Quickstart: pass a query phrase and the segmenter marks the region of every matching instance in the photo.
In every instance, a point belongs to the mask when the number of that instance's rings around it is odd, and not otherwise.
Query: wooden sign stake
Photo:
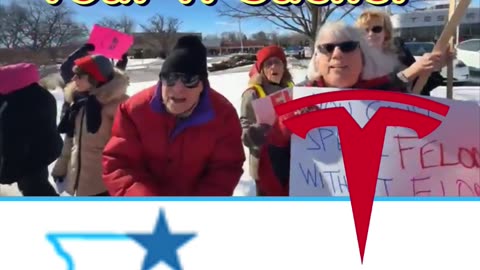
[[[461,20],[464,16],[467,11],[468,7],[472,0],[460,0],[458,5],[453,12],[452,16],[448,22],[445,26],[439,39],[435,45],[432,52],[444,52],[449,44],[450,39],[454,34],[458,25],[459,25]],[[413,93],[420,94],[430,74],[422,74],[418,79],[414,86]]]

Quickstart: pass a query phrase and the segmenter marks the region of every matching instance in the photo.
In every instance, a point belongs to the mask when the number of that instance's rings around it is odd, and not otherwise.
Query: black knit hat
[[[179,38],[171,53],[168,56],[163,63],[160,75],[172,73],[183,73],[189,75],[198,75],[202,78],[207,78],[208,74],[207,67],[207,51],[201,40],[197,36],[189,35]]]

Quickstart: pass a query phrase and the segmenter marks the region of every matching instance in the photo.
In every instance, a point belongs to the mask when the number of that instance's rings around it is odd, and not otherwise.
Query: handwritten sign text
[[[436,98],[430,98],[450,106],[449,114],[443,121],[441,126],[431,134],[420,140],[411,129],[396,127],[388,127],[386,132],[376,190],[376,196],[480,196],[480,105],[476,102],[458,101]],[[290,182],[290,196],[348,196],[348,184],[343,161],[341,144],[336,127],[324,127],[311,130],[305,139],[292,135]],[[365,126],[380,107],[393,107],[416,112],[431,117],[439,118],[436,114],[407,105],[376,101],[343,101],[319,104],[319,109],[323,109],[343,107],[357,122],[361,126]],[[320,88],[296,88],[292,91],[295,99],[310,95],[325,92]]]

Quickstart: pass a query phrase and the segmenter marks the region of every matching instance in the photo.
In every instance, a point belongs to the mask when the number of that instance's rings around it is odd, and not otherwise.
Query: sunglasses
[[[276,65],[278,66],[283,65],[283,63],[280,59],[276,58],[271,58],[264,62],[264,67],[269,67],[275,65]]]
[[[170,73],[166,74],[161,74],[160,77],[163,83],[170,87],[174,86],[179,79],[185,87],[190,88],[194,88],[198,86],[200,81],[200,76],[196,75],[189,75],[181,73]]]
[[[78,77],[80,79],[88,75],[86,74],[88,73],[80,72],[75,72],[74,75]]]
[[[383,31],[383,27],[381,26],[375,26],[370,29],[367,28],[365,29],[367,33],[371,31],[371,32],[376,33],[377,33],[377,34],[382,32]]]
[[[353,51],[357,49],[359,45],[359,42],[353,41],[345,41],[347,42],[337,43],[331,43],[321,44],[317,47],[320,52],[324,54],[332,54],[336,47],[337,47],[344,53],[348,53]]]

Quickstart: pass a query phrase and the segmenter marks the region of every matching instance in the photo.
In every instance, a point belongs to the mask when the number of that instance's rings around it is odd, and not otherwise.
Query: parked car
[[[304,47],[300,46],[293,46],[285,49],[285,53],[287,57],[294,57],[298,59],[306,58],[305,57],[305,52]]]
[[[471,39],[459,43],[456,47],[457,51],[457,59],[461,60],[463,62],[469,67],[471,71],[480,72],[480,39]]]
[[[405,44],[416,60],[424,54],[432,52],[435,45],[433,42],[406,42]],[[453,64],[454,68],[453,73],[453,77],[455,81],[467,81],[470,76],[469,68],[468,68],[463,61],[459,60],[457,55],[457,59],[454,59]],[[444,67],[440,73],[444,78],[447,78],[447,67]]]
[[[313,56],[312,49],[309,47],[304,47],[304,57],[307,58],[311,58]]]

